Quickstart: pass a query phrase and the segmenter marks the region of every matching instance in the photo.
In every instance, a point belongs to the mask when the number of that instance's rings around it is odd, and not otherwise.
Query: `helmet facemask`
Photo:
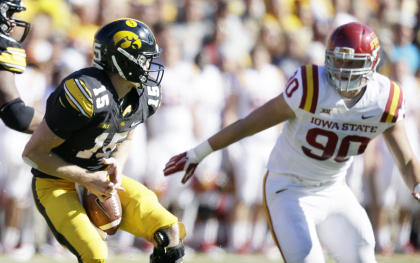
[[[163,65],[152,61],[156,58],[160,56],[160,49],[156,46],[157,52],[144,52],[140,54],[136,57],[131,54],[122,48],[118,46],[116,54],[111,56],[113,66],[121,77],[129,81],[143,84],[147,86],[159,86],[163,77],[164,69],[165,69]]]
[[[21,12],[26,10],[21,1],[0,1],[0,32],[8,36],[12,29],[13,29],[13,25],[24,28],[22,35],[18,41],[21,43],[24,41],[30,29],[30,23],[22,20],[12,18],[14,13]]]
[[[327,50],[326,53],[325,64],[328,82],[340,92],[346,92],[358,90],[364,87],[374,72],[379,61],[375,55],[360,53],[355,53],[353,48],[343,47],[337,47],[333,50]],[[373,53],[376,54],[380,48]]]
[[[154,53],[149,52],[151,53],[146,52],[139,56],[139,63],[144,72],[142,76],[140,76],[140,81],[141,83],[146,85],[147,86],[159,86],[161,81],[163,77],[165,67],[162,64],[152,61],[160,56],[161,50],[156,44],[156,50],[158,50],[158,51]]]

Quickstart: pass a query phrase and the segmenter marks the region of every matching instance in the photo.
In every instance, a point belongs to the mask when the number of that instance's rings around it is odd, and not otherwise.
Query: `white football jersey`
[[[289,79],[283,94],[285,100],[295,113],[296,118],[288,120],[271,153],[268,165],[268,170],[284,174],[290,174],[314,181],[325,181],[336,180],[345,175],[354,156],[364,152],[370,140],[377,136],[400,120],[404,118],[403,95],[399,86],[388,78],[378,73],[374,73],[367,85],[365,93],[355,105],[350,108],[347,107],[344,100],[328,82],[324,66],[306,65],[297,70]]]

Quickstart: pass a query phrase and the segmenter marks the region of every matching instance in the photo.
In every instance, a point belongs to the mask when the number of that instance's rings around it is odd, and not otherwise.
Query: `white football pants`
[[[325,262],[323,247],[339,262],[348,263],[355,263],[359,262],[368,263],[376,262],[374,252],[375,242],[372,228],[367,214],[343,180],[326,183],[310,182],[292,175],[283,175],[269,172],[264,179],[264,200],[271,231],[286,263],[318,263]]]

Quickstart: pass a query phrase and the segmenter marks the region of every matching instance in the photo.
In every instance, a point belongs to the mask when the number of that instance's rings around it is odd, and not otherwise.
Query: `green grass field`
[[[244,255],[222,254],[216,254],[212,255],[206,254],[197,254],[186,259],[184,263],[249,263],[272,262],[283,262],[279,259],[271,260],[261,255]],[[380,263],[420,263],[420,254],[406,255],[394,254],[396,255],[384,256],[378,256],[376,260]],[[116,256],[114,255],[109,258],[108,263],[149,263],[148,256],[144,255],[123,255]],[[28,261],[25,262],[36,263],[76,263],[76,260],[69,257],[63,257],[58,259],[54,259],[37,255]],[[6,257],[0,256],[0,262],[5,263],[20,263],[23,261],[17,261]],[[328,260],[328,263],[335,262],[332,260]]]

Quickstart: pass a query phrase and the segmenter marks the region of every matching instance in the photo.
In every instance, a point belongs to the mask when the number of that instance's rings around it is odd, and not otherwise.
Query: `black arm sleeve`
[[[6,103],[1,107],[0,112],[0,118],[4,121],[5,125],[17,131],[21,132],[26,131],[29,127],[34,115],[34,109],[28,106],[19,98]]]

